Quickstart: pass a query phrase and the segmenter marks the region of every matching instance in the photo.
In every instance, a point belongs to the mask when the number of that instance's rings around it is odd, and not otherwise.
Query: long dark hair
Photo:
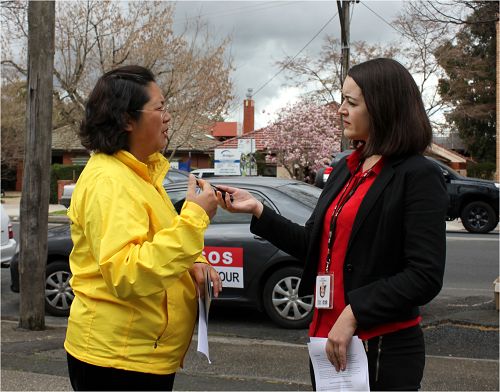
[[[370,116],[371,126],[369,138],[363,150],[364,155],[402,156],[423,153],[432,141],[432,129],[422,101],[420,92],[413,78],[406,68],[396,61],[388,58],[378,58],[355,65],[348,71],[348,75],[355,81],[362,91],[366,106]]]
[[[128,133],[126,129],[127,124],[131,119],[138,120],[142,113],[136,111],[142,108],[150,99],[145,86],[154,81],[154,77],[149,69],[135,65],[121,67],[108,72],[99,78],[86,103],[85,114],[80,127],[79,135],[83,146],[92,151],[101,152],[111,154],[123,149],[128,150]]]

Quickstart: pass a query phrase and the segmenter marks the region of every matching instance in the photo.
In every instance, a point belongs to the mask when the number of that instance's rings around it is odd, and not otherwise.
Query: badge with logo
[[[333,309],[333,286],[334,288],[333,274],[325,274],[323,275],[318,275],[316,279],[315,302],[315,307],[319,309]]]

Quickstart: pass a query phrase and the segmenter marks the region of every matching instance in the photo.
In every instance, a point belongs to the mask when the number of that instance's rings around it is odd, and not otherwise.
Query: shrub
[[[489,180],[493,180],[496,169],[496,166],[494,162],[483,162],[479,163],[467,163],[467,176],[469,177],[485,179]]]
[[[50,190],[50,203],[54,204],[58,203],[57,184],[57,180],[71,180],[76,181],[81,173],[85,166],[83,165],[73,165],[53,164],[51,167]]]

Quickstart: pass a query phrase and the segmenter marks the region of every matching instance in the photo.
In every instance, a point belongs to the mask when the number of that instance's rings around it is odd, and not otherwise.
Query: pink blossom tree
[[[340,144],[341,132],[336,126],[338,118],[334,109],[328,106],[322,106],[302,101],[285,107],[277,114],[277,119],[265,132],[270,136],[266,144],[268,156],[273,156],[272,160],[285,168],[292,178],[301,180],[311,181],[310,174],[329,164],[333,153],[340,151]]]

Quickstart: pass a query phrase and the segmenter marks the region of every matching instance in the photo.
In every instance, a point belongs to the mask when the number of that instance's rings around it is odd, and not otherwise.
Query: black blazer
[[[367,329],[389,322],[409,320],[419,315],[418,307],[428,302],[438,294],[442,286],[446,251],[445,222],[448,198],[442,172],[437,166],[420,154],[405,158],[386,158],[383,168],[368,191],[361,204],[354,222],[344,264],[344,286],[345,302],[351,306],[359,327]],[[304,227],[296,224],[265,207],[259,219],[253,217],[251,225],[252,233],[262,236],[279,248],[304,262],[304,269],[299,290],[300,296],[312,294],[317,273],[320,244],[324,216],[329,206],[351,175],[344,158],[338,164],[327,182],[314,211]]]

